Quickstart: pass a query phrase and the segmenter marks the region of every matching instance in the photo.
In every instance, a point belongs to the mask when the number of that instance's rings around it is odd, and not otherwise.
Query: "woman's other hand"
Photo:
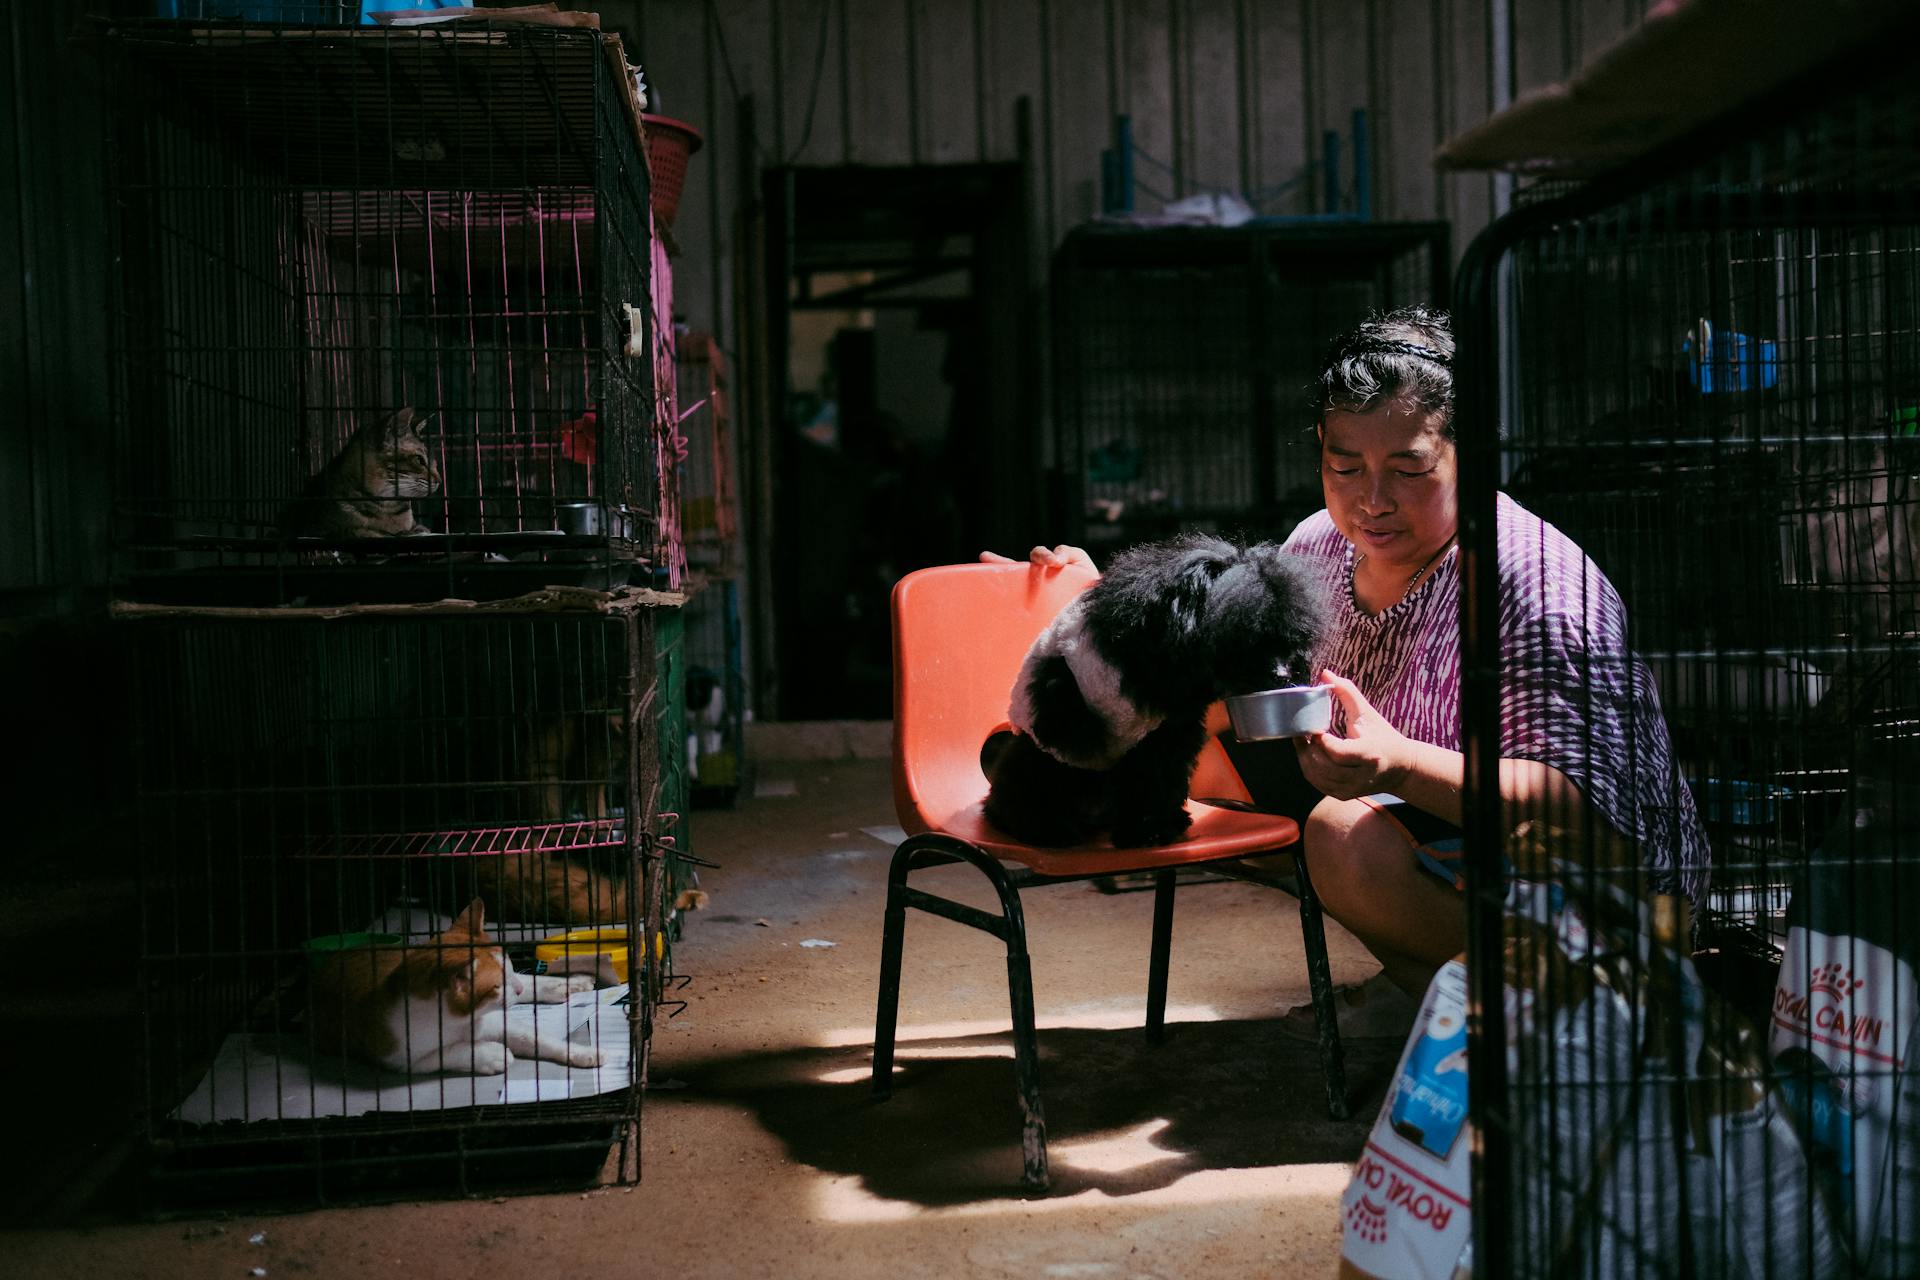
[[[1330,686],[1344,713],[1346,725],[1344,738],[1330,733],[1307,735],[1295,744],[1304,777],[1326,795],[1346,801],[1382,792],[1398,794],[1412,765],[1413,744],[1376,711],[1351,681],[1330,671],[1324,672],[1321,681]]]
[[[1078,566],[1097,573],[1097,568],[1086,550],[1067,544],[1062,544],[1055,547],[1036,546],[1028,553],[1028,559],[1032,564],[1045,568],[1055,569],[1073,566]],[[985,563],[1016,563],[1012,559],[991,551],[983,551],[978,558]]]

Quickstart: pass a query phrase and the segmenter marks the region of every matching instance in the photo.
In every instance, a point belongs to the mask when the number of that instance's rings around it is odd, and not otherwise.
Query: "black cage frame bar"
[[[1852,581],[1810,573],[1791,535],[1797,518],[1819,516],[1846,546],[1854,511],[1912,505],[1916,495],[1898,487],[1916,459],[1900,432],[1901,405],[1920,392],[1920,170],[1920,102],[1906,83],[1920,22],[1902,21],[1870,50],[1857,50],[1595,181],[1518,204],[1468,246],[1453,288],[1460,459],[1462,726],[1466,776],[1470,1108],[1475,1127],[1473,1269],[1480,1276],[1532,1274],[1519,1219],[1530,1209],[1518,1169],[1540,1155],[1525,1149],[1509,1063],[1528,1046],[1510,1043],[1505,1008],[1508,866],[1514,827],[1500,800],[1502,651],[1495,519],[1497,494],[1524,475],[1535,436],[1569,422],[1612,421],[1673,471],[1666,497],[1681,518],[1653,532],[1688,531],[1744,548],[1759,565],[1732,564],[1727,584],[1693,581],[1708,597],[1642,595],[1672,611],[1632,625],[1664,641],[1694,639],[1698,657],[1738,676],[1783,652],[1839,662],[1859,685],[1838,724],[1806,720],[1805,742],[1783,731],[1752,750],[1807,764],[1807,783],[1831,816],[1889,745],[1911,741],[1920,632],[1909,615],[1915,586],[1896,566],[1843,556]],[[1573,288],[1610,280],[1622,290],[1617,332],[1550,335],[1529,331],[1526,296],[1556,260]],[[1779,961],[1778,940],[1760,909],[1739,919],[1702,904],[1699,945]],[[1640,238],[1692,243],[1670,266],[1706,263],[1709,275],[1682,285],[1623,267]],[[1694,343],[1693,378],[1733,375],[1719,395],[1672,383],[1684,366],[1671,363],[1647,385],[1641,342]],[[1805,875],[1809,865],[1792,849],[1819,836],[1814,818],[1773,838],[1780,867],[1734,858],[1724,872]],[[1795,300],[1795,271],[1811,261],[1842,273],[1818,296]],[[1576,468],[1612,466],[1602,440],[1562,441]],[[1746,349],[1731,355],[1695,319],[1729,330],[1728,315],[1747,322]],[[1636,333],[1650,297],[1675,332]],[[1705,283],[1701,314],[1658,300]],[[1639,383],[1611,398],[1584,394],[1604,385],[1611,369]],[[1704,1274],[1685,1248],[1659,1263],[1682,1275]],[[1634,550],[1585,544],[1588,554],[1633,566]],[[1601,564],[1635,610],[1633,573]],[[1776,372],[1761,376],[1762,336],[1778,343]],[[1750,323],[1763,301],[1779,304],[1779,327]],[[1711,467],[1715,488],[1687,488],[1686,470]],[[1740,505],[1761,506],[1765,520],[1726,526]],[[1778,1259],[1770,1275],[1801,1275],[1802,1259]],[[1839,385],[1812,386],[1809,371],[1836,371]],[[1684,1177],[1668,1213],[1688,1215]],[[1844,273],[1875,261],[1888,265],[1883,276]],[[1619,419],[1635,405],[1655,408],[1636,422]],[[1764,237],[1780,238],[1774,249],[1742,250]],[[1798,316],[1798,302],[1828,311]],[[1676,558],[1693,548],[1668,541]]]

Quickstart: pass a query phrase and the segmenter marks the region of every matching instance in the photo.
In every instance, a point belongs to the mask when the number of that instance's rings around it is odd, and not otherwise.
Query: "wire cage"
[[[1913,786],[1920,748],[1920,98],[1905,71],[1875,80],[1860,59],[1614,175],[1526,202],[1472,245],[1459,275],[1463,718],[1469,875],[1468,1082],[1477,1141],[1472,1198],[1474,1269],[1484,1275],[1775,1277],[1920,1275],[1920,989],[1920,845]],[[1557,736],[1584,795],[1580,806],[1512,811],[1499,798],[1501,756],[1550,757],[1527,743]],[[1515,509],[1545,519],[1591,559],[1571,587],[1514,559]],[[1705,885],[1683,868],[1690,849],[1711,858]],[[1607,724],[1601,705],[1632,707]],[[1624,616],[1618,637],[1596,619]]]
[[[692,799],[696,806],[731,806],[746,781],[747,761],[745,747],[746,681],[738,582],[719,578],[691,596],[685,610],[687,673],[683,751],[687,762]]]
[[[687,444],[680,472],[683,522],[692,586],[685,612],[686,673],[682,753],[686,762],[691,800],[697,805],[728,805],[737,796],[744,772],[745,671],[737,576],[740,568],[740,524],[727,367],[721,347],[710,332],[692,331],[679,338],[677,376],[680,427]]]
[[[663,986],[658,998],[665,999],[667,990],[683,988],[691,979],[686,975],[675,976],[671,947],[682,935],[685,913],[697,906],[698,865],[706,865],[693,851],[691,776],[691,764],[683,748],[688,717],[686,692],[690,678],[690,661],[686,641],[686,611],[684,606],[659,611],[656,616],[654,657],[656,693],[652,706],[657,766],[654,779],[652,807],[662,832],[661,931],[656,959],[660,961]],[[679,1012],[685,1002],[671,999],[672,1012]]]
[[[138,605],[121,632],[130,678],[141,916],[135,967],[143,1041],[141,1120],[159,1203],[230,1203],[234,1197],[304,1200],[638,1176],[638,1126],[653,1012],[667,982],[662,924],[671,813],[659,810],[653,609],[615,609],[611,614],[221,619]]]
[[[1066,516],[1085,546],[1111,549],[1198,526],[1280,538],[1320,505],[1316,452],[1311,448],[1312,390],[1328,335],[1349,328],[1375,310],[1445,299],[1450,261],[1446,223],[1256,223],[1236,228],[1145,228],[1092,224],[1072,230],[1055,256],[1053,269],[1054,383],[1060,466],[1066,474]]]
[[[680,559],[657,342],[651,295],[655,253],[647,171],[631,77],[618,37],[587,29],[515,26],[475,20],[441,27],[289,27],[179,21],[123,24],[110,42],[118,124],[110,140],[113,285],[109,350],[116,443],[116,541],[122,594],[156,600],[257,603],[498,597],[553,583],[677,585]]]

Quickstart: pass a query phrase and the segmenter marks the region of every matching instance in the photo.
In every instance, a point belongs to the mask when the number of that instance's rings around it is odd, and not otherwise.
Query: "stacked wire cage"
[[[118,458],[116,513],[122,583],[150,599],[267,603],[497,597],[552,583],[676,587],[682,559],[663,444],[650,291],[654,246],[639,118],[620,41],[597,31],[466,22],[431,28],[289,28],[179,22],[129,25],[114,42],[117,128],[110,153],[117,272],[110,342]]]
[[[1391,224],[1309,219],[1254,223],[1231,229],[1090,224],[1071,231],[1054,258],[1053,299],[1055,414],[1067,520],[1090,549],[1111,549],[1196,527],[1282,537],[1321,505],[1311,392],[1328,335],[1348,329],[1374,311],[1445,299],[1450,261],[1445,223]]]
[[[1888,77],[1863,55],[1615,173],[1523,204],[1474,243],[1461,269],[1456,304],[1463,564],[1463,737],[1468,766],[1470,1092],[1478,1139],[1472,1199],[1476,1272],[1490,1275],[1787,1277],[1920,1275],[1920,988],[1920,802],[1920,322],[1920,98],[1903,68]],[[1585,813],[1509,813],[1498,798],[1504,717],[1551,675],[1554,637],[1502,635],[1503,610],[1543,583],[1503,573],[1493,549],[1502,492],[1576,541],[1625,604],[1628,648],[1545,702],[1577,725],[1601,681],[1629,688],[1664,720],[1676,768],[1634,833]],[[1711,856],[1711,881],[1689,899],[1646,833],[1697,822]],[[1648,721],[1611,743],[1590,734],[1585,749],[1624,751],[1626,772],[1652,768]]]
[[[651,938],[665,889],[655,825],[653,610],[571,616],[472,614],[435,619],[209,619],[179,610],[122,624],[130,660],[141,915],[137,960],[145,1066],[140,1111],[157,1204],[227,1203],[238,1197],[294,1200],[594,1180],[612,1153],[620,1176],[637,1177],[637,1123],[654,999],[628,999],[659,979],[627,932]],[[535,1004],[528,992],[503,1003],[545,1043],[488,1067],[479,1061],[488,1001],[407,1001],[423,963],[468,966],[497,945],[525,982],[578,973],[564,1000]],[[329,1027],[386,1026],[407,1066],[377,1061]],[[393,962],[388,982],[342,993],[342,969]],[[482,937],[445,932],[478,900]]]
[[[129,670],[143,914],[137,961],[145,1070],[138,1114],[161,1203],[271,1196],[297,1200],[638,1177],[639,1116],[653,1016],[670,985],[666,934],[682,800],[662,757],[663,691],[680,666],[659,635],[681,577],[669,336],[634,81],[619,38],[588,27],[523,26],[469,19],[438,28],[294,27],[216,20],[128,23],[112,33],[114,280],[108,345],[115,433],[116,613]]]

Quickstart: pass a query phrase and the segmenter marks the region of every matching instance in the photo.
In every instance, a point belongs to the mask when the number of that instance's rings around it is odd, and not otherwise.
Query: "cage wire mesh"
[[[671,944],[681,936],[681,913],[694,905],[688,894],[698,883],[693,860],[689,761],[684,750],[688,664],[684,609],[659,610],[655,620],[655,667],[656,693],[651,705],[657,765],[652,780],[652,809],[658,816],[663,864],[656,915],[662,923],[656,958],[661,960],[661,986],[653,992],[656,1003],[665,997],[668,987],[685,986],[685,979],[673,980]],[[674,1002],[675,1012],[683,1005]]]
[[[1085,226],[1070,233],[1054,261],[1055,404],[1071,522],[1080,522],[1085,546],[1110,549],[1197,527],[1280,538],[1321,505],[1312,389],[1329,335],[1346,330],[1376,310],[1445,300],[1450,259],[1445,224],[1345,224],[1331,221],[1317,226],[1259,224],[1235,229]]]
[[[677,585],[679,558],[670,469],[663,467],[650,287],[654,253],[647,173],[619,41],[595,31],[465,23],[421,29],[153,23],[123,25],[113,40],[117,128],[111,140],[114,284],[111,342],[120,576],[151,598],[259,602],[499,596],[553,583]]]
[[[140,619],[120,629],[131,677],[141,914],[137,961],[144,1069],[140,1111],[161,1200],[228,1202],[233,1195],[300,1199],[595,1177],[613,1149],[621,1178],[637,1177],[637,1124],[654,1000],[625,997],[661,986],[658,900],[662,891],[653,726],[653,612],[620,615],[317,620]]]
[[[686,455],[680,466],[679,486],[683,535],[690,567],[705,577],[730,578],[738,571],[740,525],[726,364],[718,343],[710,333],[695,330],[678,337],[676,379],[679,429],[686,442]]]
[[[1884,1277],[1920,1275],[1920,1078],[1914,1064],[1920,937],[1920,604],[1920,100],[1908,78],[1852,91],[1816,110],[1785,96],[1738,127],[1651,170],[1548,195],[1497,224],[1468,254],[1459,301],[1463,548],[1470,566],[1463,644],[1475,1026],[1471,1088],[1481,1147],[1473,1206],[1481,1274],[1545,1276]],[[1606,646],[1593,624],[1609,603],[1597,577],[1551,617],[1527,607],[1567,593],[1504,543],[1494,487],[1577,542],[1625,606],[1625,645]],[[1555,734],[1586,803],[1509,812],[1494,797],[1492,762]],[[1704,889],[1673,872],[1695,832],[1712,866]],[[1637,702],[1639,711],[1608,727],[1603,709]],[[1501,281],[1510,279],[1510,328],[1500,321]],[[1519,634],[1494,620],[1535,617]]]
[[[683,526],[690,569],[690,592],[684,611],[686,660],[684,754],[692,802],[698,805],[731,804],[741,783],[744,761],[745,674],[737,576],[740,565],[740,523],[727,366],[720,346],[710,333],[695,331],[680,336],[676,377],[680,429],[686,440],[686,454],[680,468]]]
[[[688,657],[684,754],[687,758],[692,798],[697,806],[727,806],[733,803],[746,779],[745,720],[746,682],[738,583],[731,579],[713,580],[690,598],[685,609],[686,645]]]

